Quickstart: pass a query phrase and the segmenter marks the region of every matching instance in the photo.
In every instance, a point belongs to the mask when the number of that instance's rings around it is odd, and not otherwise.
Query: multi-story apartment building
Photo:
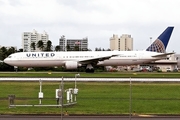
[[[39,33],[35,30],[31,31],[33,32],[23,32],[22,35],[22,47],[24,52],[41,51],[39,50],[41,49],[37,48],[37,44],[39,40],[42,40],[44,44],[44,46],[46,46],[48,39],[49,41],[49,36],[45,31],[41,34]],[[31,44],[34,42],[36,46],[35,47],[35,51],[31,46]]]
[[[113,34],[113,37],[110,38],[110,48],[111,50],[126,51],[132,51],[133,49],[133,38],[130,36],[132,35],[124,34],[119,38],[118,35]]]
[[[68,51],[66,50],[71,51],[84,51],[88,50],[88,38],[78,39],[66,39],[65,36],[63,36],[59,39],[60,51]]]

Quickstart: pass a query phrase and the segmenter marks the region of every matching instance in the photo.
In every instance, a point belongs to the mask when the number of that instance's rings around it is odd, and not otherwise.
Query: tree
[[[71,51],[70,45],[68,44],[67,43],[66,49],[67,51]]]
[[[111,49],[98,48],[96,46],[95,51],[111,51]]]
[[[21,48],[16,52],[23,52],[23,49]]]
[[[46,51],[52,51],[52,43],[49,39],[47,42]]]
[[[58,44],[55,48],[55,51],[60,51],[60,46]]]
[[[2,46],[4,47],[1,47],[1,51],[4,53],[8,51],[7,50],[6,47]]]
[[[1,60],[4,60],[8,55],[7,56],[7,51],[6,47],[2,46],[4,47],[1,47],[0,52],[1,50]]]
[[[7,56],[8,56],[13,53],[17,52],[15,48],[14,47],[10,47],[7,51]]]
[[[1,49],[0,47],[0,60],[4,60],[5,58],[11,54],[16,52],[15,48],[13,47],[12,47],[8,49],[6,47],[2,47]],[[1,62],[0,65],[0,71],[13,71],[14,69],[14,67],[6,64],[6,63]]]
[[[102,51],[101,48],[95,48],[95,51]]]
[[[77,46],[74,46],[74,51],[80,51],[80,50],[79,46],[75,45]]]
[[[3,60],[3,53],[2,50],[0,50],[0,61]],[[1,62],[0,63],[1,63]]]
[[[31,44],[31,49],[32,47],[34,51],[36,48],[35,49],[36,45],[33,41]]]
[[[98,50],[98,51],[102,51],[101,46]]]
[[[42,40],[39,40],[37,44],[37,46],[42,52],[44,48],[44,44]]]

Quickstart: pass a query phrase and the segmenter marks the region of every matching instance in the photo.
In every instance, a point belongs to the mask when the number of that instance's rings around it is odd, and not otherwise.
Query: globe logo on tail
[[[158,39],[157,39],[145,50],[148,51],[157,52],[161,53],[165,53],[166,49],[165,51],[165,47],[162,41]]]

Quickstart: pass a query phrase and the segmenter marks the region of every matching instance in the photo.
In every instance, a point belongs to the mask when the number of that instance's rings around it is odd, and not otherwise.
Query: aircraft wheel
[[[94,69],[91,69],[87,68],[86,71],[86,73],[94,73]]]

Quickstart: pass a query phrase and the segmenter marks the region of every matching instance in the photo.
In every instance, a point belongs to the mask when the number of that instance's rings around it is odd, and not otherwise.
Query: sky
[[[88,38],[88,48],[95,51],[95,48],[102,48],[106,49],[110,48],[110,43],[109,39],[114,35],[112,34],[117,34],[119,37],[123,34],[128,34],[132,36],[133,40],[133,50],[141,50],[145,49],[169,26],[174,26],[174,30],[173,32],[167,48],[167,52],[171,52],[173,51],[180,54],[180,44],[179,40],[180,36],[180,6],[180,0],[0,0],[0,46],[16,46],[20,49],[22,44],[22,39],[21,37],[23,32],[32,32],[34,28],[39,33],[43,33],[44,30],[49,34],[49,38],[54,46],[59,45],[59,39],[63,34],[66,39],[77,39]],[[151,42],[150,37],[153,37]]]

